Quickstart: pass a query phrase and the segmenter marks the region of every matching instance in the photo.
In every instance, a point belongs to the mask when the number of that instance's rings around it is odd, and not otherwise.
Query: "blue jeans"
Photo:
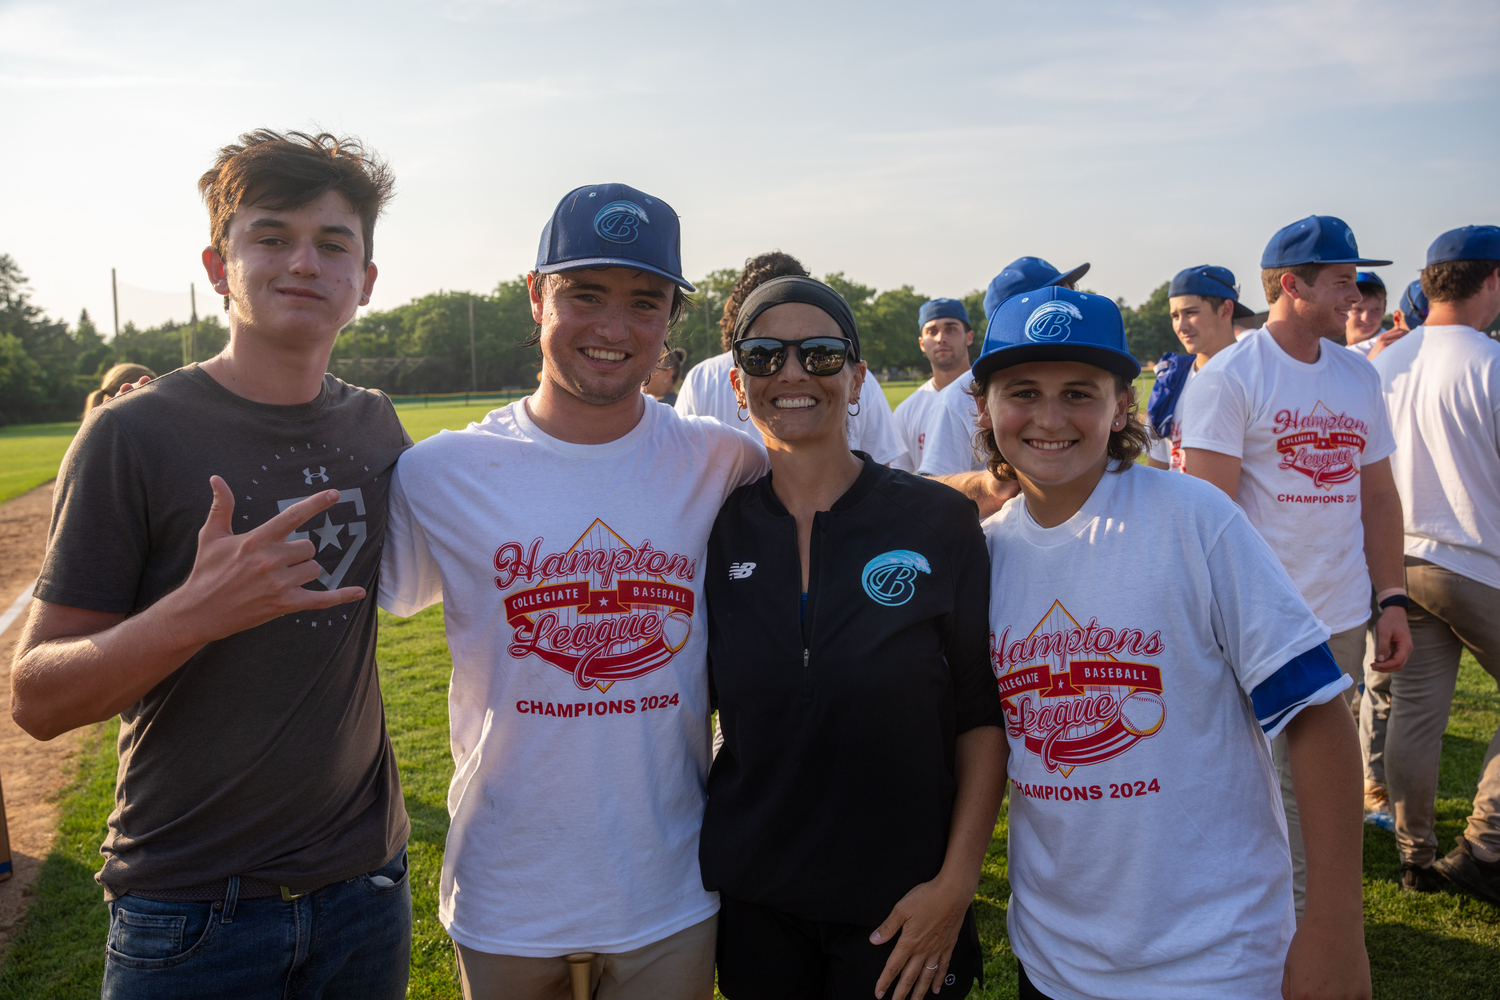
[[[231,878],[225,900],[212,902],[163,902],[127,895],[112,903],[101,1000],[170,1000],[219,996],[248,1000],[398,1000],[405,997],[410,963],[412,917],[406,848],[379,869],[286,902],[278,897],[238,900],[239,879]]]

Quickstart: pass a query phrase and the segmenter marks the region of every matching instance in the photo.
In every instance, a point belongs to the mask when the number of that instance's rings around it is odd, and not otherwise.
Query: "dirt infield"
[[[23,613],[0,634],[0,746],[0,782],[3,788],[14,867],[14,877],[0,884],[0,952],[8,945],[16,923],[28,906],[41,862],[50,847],[56,824],[55,794],[69,773],[68,762],[78,742],[75,732],[42,744],[15,726],[8,711],[11,657],[25,617]],[[0,615],[33,582],[42,563],[54,486],[49,483],[0,505]]]

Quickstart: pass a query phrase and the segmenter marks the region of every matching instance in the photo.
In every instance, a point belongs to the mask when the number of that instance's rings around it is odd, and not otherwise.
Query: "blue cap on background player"
[[[1090,264],[1085,263],[1066,273],[1060,272],[1048,262],[1040,258],[1027,256],[1019,258],[1009,264],[990,282],[985,295],[983,306],[986,317],[992,317],[1002,302],[1016,294],[1049,286],[1070,284],[1083,276],[1090,269]]]
[[[1432,243],[1427,252],[1426,264],[1431,265],[1462,260],[1500,260],[1500,228],[1492,225],[1472,225],[1444,232]]]
[[[1140,364],[1127,348],[1121,313],[1117,305],[1106,297],[1050,285],[1007,298],[990,317],[981,353],[972,367],[973,378],[981,382],[998,369],[1035,361],[1076,361],[1090,364],[1132,380],[1140,374]]]
[[[1398,309],[1402,312],[1408,330],[1413,329],[1425,322],[1428,315],[1430,306],[1429,301],[1422,288],[1420,280],[1413,280],[1406,289],[1398,305]]]
[[[1386,286],[1381,278],[1374,271],[1358,271],[1356,275],[1356,286],[1363,295],[1369,295],[1377,290],[1383,294],[1387,292]]]
[[[695,289],[682,275],[679,222],[676,214],[668,204],[621,183],[578,187],[562,199],[542,232],[535,271],[544,274],[587,268],[623,267],[646,271],[665,277],[691,293]]]
[[[1254,312],[1238,301],[1238,291],[1233,273],[1226,268],[1212,265],[1200,265],[1180,271],[1171,281],[1168,294],[1169,298],[1184,295],[1211,296],[1227,299],[1234,303],[1232,317],[1237,318],[1255,316]]]
[[[1351,264],[1375,267],[1390,265],[1392,261],[1361,258],[1353,232],[1346,223],[1336,217],[1313,215],[1285,227],[1276,233],[1265,248],[1261,261],[1262,269],[1288,267],[1305,264]]]
[[[919,312],[919,329],[924,328],[927,323],[937,319],[948,318],[957,319],[966,326],[971,326],[967,310],[960,300],[949,298],[936,298],[928,301],[921,306]]]

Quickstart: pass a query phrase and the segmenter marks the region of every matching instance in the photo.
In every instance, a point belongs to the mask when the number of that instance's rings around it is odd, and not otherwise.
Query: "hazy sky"
[[[200,312],[215,308],[197,261],[208,227],[194,184],[218,145],[255,126],[357,133],[393,163],[399,192],[376,231],[377,309],[441,288],[482,291],[531,267],[541,227],[564,192],[585,182],[624,181],[670,203],[682,217],[684,265],[691,279],[772,247],[799,255],[816,274],[837,270],[881,288],[907,283],[930,295],[956,295],[981,286],[1014,256],[1039,254],[1064,269],[1090,260],[1089,288],[1136,302],[1179,269],[1206,261],[1231,267],[1258,308],[1258,256],[1273,230],[1313,212],[1344,217],[1366,254],[1396,260],[1384,273],[1392,287],[1414,278],[1430,239],[1454,225],[1500,222],[1500,5],[1491,0],[1240,3],[736,3],[463,0],[356,4],[0,2],[0,245],[32,279],[36,303],[71,323],[84,306],[108,329],[110,267],[127,286],[181,295],[197,280]],[[156,322],[174,301],[130,294],[136,322]]]

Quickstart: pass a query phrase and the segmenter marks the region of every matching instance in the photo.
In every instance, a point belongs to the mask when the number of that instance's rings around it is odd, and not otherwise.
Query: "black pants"
[[[894,948],[895,940],[877,947],[868,940],[875,927],[808,920],[771,908],[721,895],[717,948],[719,992],[732,1000],[871,1000],[878,979]],[[978,980],[982,985],[982,959],[972,907],[967,911],[943,984],[941,1000],[961,1000]]]

